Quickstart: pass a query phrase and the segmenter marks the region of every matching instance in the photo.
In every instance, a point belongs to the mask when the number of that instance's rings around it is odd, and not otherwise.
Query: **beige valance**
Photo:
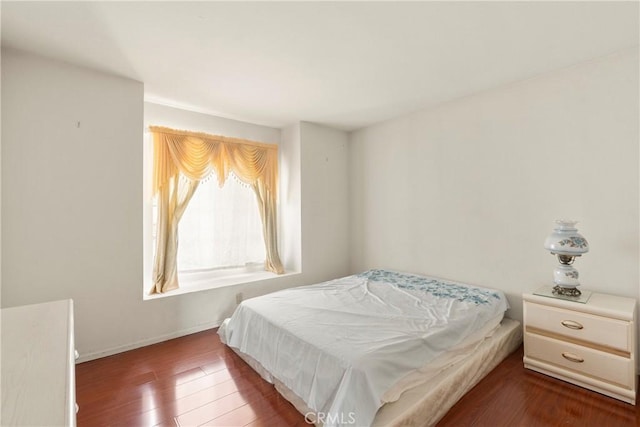
[[[256,195],[263,225],[263,233],[266,251],[265,269],[280,274],[284,272],[277,249],[277,220],[276,213],[278,174],[278,145],[202,133],[178,130],[151,125],[150,130],[153,135],[154,153],[153,194],[158,196],[158,227],[156,237],[156,258],[154,264],[154,286],[150,293],[161,293],[178,287],[177,270],[177,225],[199,182],[213,173],[217,176],[219,185],[223,186],[230,172],[234,173],[240,180],[252,187]]]
[[[276,192],[277,188],[278,154],[278,147],[274,144],[268,144],[247,140],[187,131],[181,131],[159,126],[151,126],[150,130],[154,136],[154,194],[174,176],[181,172],[186,178],[193,180],[201,180],[207,177],[212,173],[216,173],[219,185],[223,186],[231,170],[241,180],[250,185],[254,184],[259,181],[270,191]]]

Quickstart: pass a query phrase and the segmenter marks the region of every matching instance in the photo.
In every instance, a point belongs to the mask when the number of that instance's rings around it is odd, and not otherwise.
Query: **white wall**
[[[141,289],[143,280],[142,249],[142,181],[143,87],[141,83],[10,50],[2,50],[2,250],[2,306],[6,307],[69,298],[75,301],[76,343],[85,360],[215,326],[234,309],[237,291],[249,297],[286,287],[340,276],[348,269],[348,259],[337,247],[347,247],[348,234],[336,235],[336,230],[346,230],[347,216],[324,216],[324,210],[302,210],[303,248],[312,247],[321,257],[303,257],[303,275],[165,298],[143,301]],[[305,133],[287,144],[299,144],[300,168],[304,171],[302,189],[319,205],[343,203],[335,209],[347,212],[346,196],[338,201],[320,171],[346,177],[346,161],[332,163],[329,170],[325,158],[332,158],[338,147],[344,149],[345,133],[315,129]],[[218,124],[231,132],[234,126],[248,132],[240,137],[260,139],[250,132],[276,132],[219,120]],[[307,151],[304,136],[308,133],[315,146]],[[340,241],[327,242],[324,235],[332,235]]]
[[[2,140],[1,136],[2,132],[2,120],[0,119],[0,225],[2,221],[2,190],[1,192],[2,187],[1,183],[2,167],[1,169],[2,162],[1,160],[2,146],[1,142]],[[2,274],[1,270],[2,262],[2,244],[1,246],[2,238],[2,233],[1,231],[2,227],[0,227],[0,307],[2,306],[2,302],[1,298],[2,292],[1,293],[2,285]],[[0,57],[0,70],[2,69],[2,65],[1,54]],[[0,83],[0,100],[2,92],[1,90],[2,86]],[[0,116],[1,118],[1,108],[2,102],[0,102]],[[0,317],[0,326],[1,324],[1,315]],[[1,365],[1,359],[0,361],[0,367]]]
[[[334,278],[349,274],[349,236],[348,153],[348,135],[344,132],[311,123],[303,122],[300,126],[302,178],[302,241],[303,269],[306,279],[313,283],[325,280],[327,271],[332,271]]]
[[[175,129],[190,130],[212,134],[252,140],[260,142],[278,144],[280,141],[280,129],[234,120],[171,107],[148,102],[144,102],[144,123],[145,129],[149,126],[154,125],[170,127]]]
[[[578,227],[590,243],[591,251],[575,262],[584,288],[638,298],[639,290],[639,85],[638,48],[493,90],[353,132],[350,149],[351,270],[356,271],[377,266],[428,274],[498,288],[506,291],[512,307],[508,315],[521,320],[521,294],[551,282],[555,259],[542,248],[544,239],[551,231],[555,218],[579,219]]]

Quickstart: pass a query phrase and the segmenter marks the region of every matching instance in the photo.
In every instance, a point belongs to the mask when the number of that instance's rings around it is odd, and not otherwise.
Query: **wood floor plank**
[[[246,396],[245,396],[239,392],[235,392],[193,410],[185,413],[176,417],[179,426],[183,427],[190,426],[200,426],[218,417],[226,414],[249,403]]]
[[[264,427],[308,427],[303,416],[240,358],[220,342],[215,329],[195,334],[97,360],[76,365],[76,395],[80,408],[76,423],[81,427],[120,426],[190,426],[194,425]],[[564,426],[597,427],[603,426],[622,427],[640,426],[640,408],[526,369],[522,365],[522,347],[504,361],[456,404],[439,423],[438,427]]]
[[[251,404],[246,404],[221,416],[202,424],[202,426],[213,427],[243,426],[257,420],[260,416]],[[269,414],[269,417],[274,415],[276,414]]]

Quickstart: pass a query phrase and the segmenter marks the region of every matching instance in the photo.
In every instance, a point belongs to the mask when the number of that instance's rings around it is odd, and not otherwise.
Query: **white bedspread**
[[[457,345],[507,309],[507,302],[502,292],[427,277],[381,270],[371,270],[363,273],[315,285],[288,289],[244,301],[220,331],[224,342],[253,358],[317,412],[325,426],[370,425],[386,392],[411,372],[422,367],[448,349]]]

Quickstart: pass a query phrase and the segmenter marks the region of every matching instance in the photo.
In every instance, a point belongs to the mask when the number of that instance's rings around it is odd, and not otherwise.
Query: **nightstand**
[[[524,367],[598,392],[635,405],[637,385],[636,366],[636,300],[606,294],[592,293],[586,303],[582,303],[551,297],[534,294],[523,294],[524,346]]]

